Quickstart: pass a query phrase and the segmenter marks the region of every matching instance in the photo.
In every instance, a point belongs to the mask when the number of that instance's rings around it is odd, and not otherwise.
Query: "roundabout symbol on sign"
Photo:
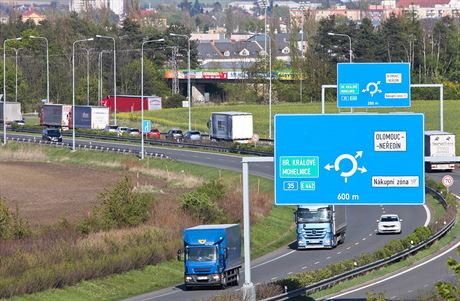
[[[340,174],[344,179],[345,183],[347,183],[349,177],[353,176],[356,172],[358,170],[362,173],[368,172],[367,171],[367,170],[364,166],[360,167],[358,167],[358,163],[356,159],[362,157],[362,151],[358,151],[355,156],[348,154],[342,154],[337,157],[334,163],[334,165],[332,165],[328,163],[325,167],[326,170],[331,171],[332,167],[336,172],[340,171],[340,164],[342,160],[348,160],[351,162],[352,166],[350,170],[346,171],[342,171]]]

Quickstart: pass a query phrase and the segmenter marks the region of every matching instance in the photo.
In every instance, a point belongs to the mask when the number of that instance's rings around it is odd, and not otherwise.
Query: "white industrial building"
[[[70,0],[69,5],[69,10],[74,11],[78,13],[86,11],[92,8],[95,9],[108,8],[116,14],[119,15],[123,15],[125,12],[125,0]]]

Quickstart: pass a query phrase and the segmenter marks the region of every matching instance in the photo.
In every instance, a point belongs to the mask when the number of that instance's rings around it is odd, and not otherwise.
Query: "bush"
[[[11,239],[9,238],[19,239],[28,236],[30,236],[32,232],[28,223],[25,219],[21,217],[19,211],[18,207],[16,207],[16,210],[13,214],[10,210],[6,205],[3,199],[0,198],[0,239]]]
[[[165,100],[163,102],[162,107],[165,108],[177,108],[182,107],[182,101],[186,101],[186,97],[180,94],[175,94],[171,96],[170,96]]]
[[[224,198],[226,193],[226,190],[224,185],[215,179],[214,181],[209,182],[204,184],[197,189],[197,192],[205,194],[209,197],[211,201],[215,202]]]
[[[110,190],[106,190],[99,195],[102,201],[101,206],[95,209],[94,215],[88,217],[81,222],[78,227],[79,231],[84,234],[94,231],[105,229],[105,230],[114,228],[129,227],[139,225],[147,220],[149,216],[149,210],[154,198],[151,194],[139,193],[134,192],[134,188],[129,178],[126,176],[121,180]]]
[[[195,191],[193,192],[185,193],[181,198],[181,206],[183,210],[192,216],[198,219],[204,223],[218,223],[225,222],[226,218],[222,210],[218,207],[216,203],[212,201],[210,197],[206,194],[202,192]]]

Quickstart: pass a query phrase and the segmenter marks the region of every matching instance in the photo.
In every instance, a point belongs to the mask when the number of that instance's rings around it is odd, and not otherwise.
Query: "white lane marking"
[[[326,259],[328,260],[332,258],[330,257],[329,255]]]
[[[390,297],[390,299],[396,299],[397,297],[398,296],[394,296]]]
[[[274,280],[278,278],[279,277],[272,277],[271,280]]]
[[[422,287],[426,288],[430,285],[428,284],[426,284]]]
[[[427,227],[429,224],[431,220],[431,214],[429,209],[427,205],[425,203],[423,206],[426,212],[427,216],[424,226],[425,227]]]
[[[371,233],[369,234],[370,238],[373,234]]]
[[[409,294],[413,292],[413,290],[408,290],[407,293],[409,293]]]
[[[340,255],[342,252],[342,251],[340,251],[336,253],[338,254],[336,255]]]
[[[294,272],[288,272],[287,275],[290,275]]]
[[[143,299],[140,301],[147,301],[152,300],[163,297],[169,295],[177,293],[179,291],[174,291],[160,295],[156,296]]]
[[[377,229],[374,229],[374,232],[377,232]]]
[[[361,287],[336,295],[332,296],[326,300],[330,300],[340,298],[349,294],[357,292],[379,284],[400,276],[412,271],[429,263],[441,257],[455,249],[459,246],[460,246],[460,241],[454,245],[447,250],[423,262],[408,269],[388,277]]]
[[[350,250],[351,248],[352,247],[347,247],[347,250]]]
[[[359,245],[359,242],[355,242],[355,245]]]
[[[384,210],[381,212],[384,214],[387,212]]]
[[[282,258],[291,254],[297,251],[295,250],[293,250],[289,252],[277,257],[265,262],[264,262],[252,267],[251,269],[255,269],[256,268],[267,264]]]
[[[318,260],[317,262],[313,263],[316,265],[320,263]]]
[[[361,241],[364,241],[368,238],[365,237],[361,239],[363,240]]]
[[[303,268],[302,266],[302,269],[306,269],[307,267],[308,266],[304,266]]]

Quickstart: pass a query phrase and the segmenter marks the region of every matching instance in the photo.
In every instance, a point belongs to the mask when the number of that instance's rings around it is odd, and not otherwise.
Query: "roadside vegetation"
[[[306,272],[297,273],[292,275],[287,278],[257,286],[256,287],[258,299],[262,299],[259,295],[265,297],[273,296],[284,292],[284,288],[291,290],[307,286],[342,273],[349,271],[381,259],[387,258],[396,253],[400,252],[425,240],[442,228],[447,222],[458,216],[460,212],[457,211],[455,197],[451,194],[447,195],[445,188],[441,188],[439,183],[429,180],[426,184],[436,189],[446,196],[449,204],[443,215],[433,219],[428,227],[418,227],[410,234],[402,239],[389,241],[385,246],[371,253],[364,253],[357,257],[331,264],[323,268]],[[315,293],[311,296],[294,298],[299,300],[307,301],[326,296],[339,291],[365,282],[405,266],[418,260],[438,250],[455,238],[460,226],[458,223],[446,236],[439,241],[434,243],[431,247],[421,251],[415,255],[401,261],[371,272],[365,275],[356,277],[351,280],[345,281],[325,290]],[[439,297],[442,293],[446,296],[458,296],[458,288],[446,283],[436,285],[440,293],[432,293]],[[240,292],[234,292],[232,293],[225,293],[205,300],[207,301],[243,300]],[[385,300],[384,295],[370,292],[367,299],[370,301],[376,301]],[[449,265],[453,268],[458,268],[458,265],[455,261],[449,260]],[[455,298],[440,298],[432,300],[459,300]],[[433,205],[438,201],[430,197],[430,202]],[[421,300],[428,300],[421,297]]]
[[[176,250],[182,246],[182,228],[204,223],[239,222],[242,218],[240,177],[238,173],[225,171],[167,160],[146,160],[142,162],[128,155],[82,151],[71,153],[65,149],[57,149],[40,146],[9,143],[0,149],[0,160],[45,161],[51,164],[60,164],[98,167],[108,170],[122,170],[126,175],[135,173],[166,180],[168,186],[180,188],[175,200],[163,199],[158,188],[135,183],[126,176],[97,196],[98,203],[80,219],[73,221],[62,218],[56,223],[35,228],[27,227],[27,220],[20,218],[20,210],[12,211],[0,202],[0,227],[7,230],[0,240],[0,297],[7,298],[20,295],[19,300],[52,300],[61,299],[72,300],[75,292],[92,288],[85,300],[100,300],[117,299],[182,282],[182,265],[175,261]],[[260,247],[259,255],[289,242],[294,238],[290,208],[273,208],[271,181],[251,176],[252,230],[252,240],[255,246]],[[119,279],[127,280],[134,278],[145,286],[133,286],[128,292]],[[111,287],[110,292],[101,295],[98,284]],[[277,227],[270,235],[259,229],[270,227],[276,223]],[[43,291],[37,295],[22,295]],[[149,279],[148,283],[141,279]]]

